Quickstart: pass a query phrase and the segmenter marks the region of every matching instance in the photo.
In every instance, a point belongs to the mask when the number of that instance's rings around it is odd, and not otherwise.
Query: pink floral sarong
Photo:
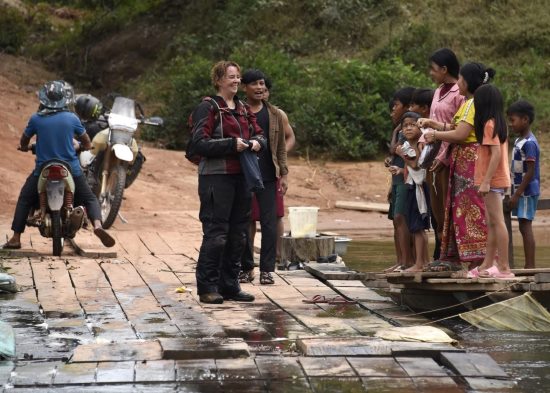
[[[446,204],[444,225],[442,239],[440,260],[454,262],[482,262],[485,256],[487,235],[487,227],[485,217],[485,205],[474,184],[474,173],[479,143],[468,143],[466,144],[456,144],[452,147],[450,160],[449,187]]]

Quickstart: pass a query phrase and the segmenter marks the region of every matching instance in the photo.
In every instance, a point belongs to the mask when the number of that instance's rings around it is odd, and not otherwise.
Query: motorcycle
[[[75,184],[71,172],[69,164],[61,160],[55,159],[45,162],[40,171],[38,183],[39,205],[35,210],[31,212],[27,220],[27,225],[37,227],[43,237],[52,238],[53,244],[53,256],[60,256],[62,252],[65,238],[74,238],[78,230],[83,226],[86,221],[85,209],[81,206],[73,207]],[[29,151],[36,155],[35,143],[29,146]]]
[[[123,198],[124,189],[130,186],[137,176],[145,159],[138,147],[134,135],[140,124],[155,126],[163,126],[163,119],[158,117],[146,118],[140,105],[133,100],[125,97],[117,96],[114,100],[111,110],[103,114],[100,120],[96,124],[104,123],[107,127],[93,136],[91,154],[80,154],[80,160],[89,185],[98,198],[101,210],[103,225],[105,229],[111,227],[119,213]],[[136,117],[136,108],[140,114]]]

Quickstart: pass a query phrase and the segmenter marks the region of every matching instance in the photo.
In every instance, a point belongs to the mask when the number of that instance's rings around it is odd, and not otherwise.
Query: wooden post
[[[281,260],[291,262],[308,262],[312,260],[316,261],[318,257],[322,256],[325,257],[335,253],[335,238],[331,236],[320,236],[313,238],[296,238],[288,236],[283,236],[281,239]]]

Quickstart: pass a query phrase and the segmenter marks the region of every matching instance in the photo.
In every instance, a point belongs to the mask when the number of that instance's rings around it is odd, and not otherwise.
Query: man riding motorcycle
[[[89,219],[93,222],[94,233],[106,247],[113,247],[116,241],[102,228],[100,208],[96,197],[91,191],[81,170],[73,142],[73,137],[76,135],[80,141],[81,148],[85,150],[91,148],[91,141],[77,116],[69,110],[68,106],[71,102],[71,91],[67,90],[65,81],[52,81],[46,83],[39,92],[39,98],[40,104],[38,112],[32,115],[25,130],[22,135],[18,149],[22,151],[28,151],[28,146],[32,137],[36,135],[36,164],[35,168],[26,181],[19,195],[12,225],[13,235],[1,248],[8,249],[21,249],[21,235],[24,231],[27,218],[30,212],[38,203],[38,179],[42,164],[52,159],[59,159],[69,163],[75,184],[75,204],[85,205]]]

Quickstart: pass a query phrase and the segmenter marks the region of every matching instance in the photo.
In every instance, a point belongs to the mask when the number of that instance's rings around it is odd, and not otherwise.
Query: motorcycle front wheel
[[[53,244],[53,256],[61,256],[62,250],[63,250],[64,240],[62,235],[61,220],[60,211],[52,211],[51,214],[52,236]]]
[[[103,228],[107,229],[111,227],[117,216],[122,202],[126,179],[126,172],[127,170],[126,165],[120,163],[112,168],[108,174],[107,185],[105,190],[105,194],[99,195],[99,201],[103,224]],[[100,179],[100,185],[101,183],[101,177]]]

